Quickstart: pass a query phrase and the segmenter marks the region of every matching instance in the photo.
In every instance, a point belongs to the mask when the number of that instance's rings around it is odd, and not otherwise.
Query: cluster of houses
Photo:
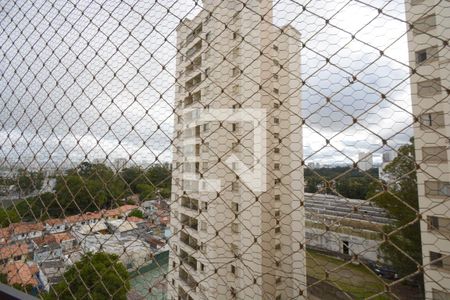
[[[102,251],[117,255],[130,272],[152,260],[155,254],[167,250],[166,240],[170,235],[168,224],[170,220],[168,206],[164,200],[151,200],[138,205],[124,205],[113,209],[68,216],[63,219],[50,219],[36,223],[14,223],[5,228],[0,228],[0,270],[9,285],[16,285],[31,287],[37,290],[48,290],[52,284],[59,282],[67,268],[81,259],[84,253]],[[145,218],[129,216],[135,210],[140,210]]]

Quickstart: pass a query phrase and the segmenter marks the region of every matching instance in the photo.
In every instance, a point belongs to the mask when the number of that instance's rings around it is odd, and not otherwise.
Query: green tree
[[[413,139],[411,143],[400,147],[398,150],[398,156],[389,164],[384,168],[384,172],[395,178],[394,182],[388,186],[384,183],[373,184],[369,187],[368,198],[375,202],[378,206],[384,208],[392,219],[395,223],[385,226],[384,230],[388,237],[381,247],[386,257],[392,264],[401,276],[407,275],[417,271],[417,266],[422,264],[420,225],[418,217],[419,206],[418,199],[416,169]]]
[[[171,186],[171,171],[170,164],[166,163],[164,164],[156,164],[147,169],[146,176],[146,177],[150,182],[152,185],[158,189],[163,188],[170,188]]]
[[[41,189],[43,184],[44,176],[42,172],[28,172],[28,171],[24,169],[20,169],[17,176],[16,177],[16,182],[19,192],[21,195],[25,195],[29,194],[34,191]]]
[[[137,217],[142,219],[143,217],[144,219],[144,215],[143,212],[137,209],[134,210],[127,216],[132,217]]]
[[[137,185],[142,184],[146,184],[145,171],[140,167],[137,166],[135,167],[124,168],[120,173],[120,175],[123,180],[126,184],[128,189],[130,189],[132,193],[138,193]]]
[[[108,299],[121,300],[125,300],[127,292],[130,290],[130,277],[125,267],[119,260],[117,255],[108,254],[103,252],[99,252],[94,254],[89,253],[82,257],[80,261],[76,263],[65,272],[61,281],[52,287],[49,293],[44,298],[49,300],[56,299],[85,299],[89,294],[89,299],[98,300]]]
[[[156,194],[155,193],[155,188],[150,184],[140,184],[138,185],[137,186],[137,190],[140,195],[141,200],[147,200],[154,199]]]
[[[110,168],[102,164],[93,164],[86,162],[82,162],[76,169],[72,169],[68,171],[67,175],[57,177],[56,191],[58,202],[65,210],[67,214],[75,214],[81,211],[95,211],[104,208],[112,207],[119,200],[128,195],[125,184]]]

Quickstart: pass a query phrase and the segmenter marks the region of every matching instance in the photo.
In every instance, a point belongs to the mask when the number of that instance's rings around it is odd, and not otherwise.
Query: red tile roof
[[[29,253],[29,249],[27,244],[21,243],[23,244],[16,244],[4,246],[3,245],[0,249],[0,259],[6,259],[14,257],[20,255],[24,255]]]
[[[145,221],[144,219],[133,216],[131,217],[127,217],[127,221],[128,221],[136,223],[146,222]]]
[[[59,225],[64,224],[64,219],[49,219],[44,222],[44,223],[51,226],[55,225]]]
[[[11,234],[17,235],[18,234],[22,234],[39,231],[43,231],[44,229],[44,225],[40,222],[38,223],[16,223],[10,224],[9,229]]]
[[[23,286],[28,285],[37,286],[38,282],[34,275],[39,272],[39,270],[36,264],[29,265],[23,262],[14,262],[12,263],[8,263],[2,270],[3,273],[6,273],[8,282],[9,285],[18,284]]]

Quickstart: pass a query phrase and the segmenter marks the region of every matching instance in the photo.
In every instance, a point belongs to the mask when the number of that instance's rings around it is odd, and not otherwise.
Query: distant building
[[[373,168],[373,155],[370,153],[359,153],[358,158],[358,168],[363,171],[366,171],[372,168]]]
[[[391,182],[396,179],[384,172],[384,168],[396,157],[396,153],[393,151],[387,151],[382,154],[382,162],[380,166],[378,167],[378,171],[379,179],[385,181],[383,182],[391,183]]]
[[[369,202],[364,200],[350,199],[332,195],[316,194],[305,193],[306,225],[306,243],[308,247],[327,251],[338,255],[349,256],[358,255],[360,258],[371,261],[383,261],[383,256],[379,248],[384,239],[381,234],[383,226],[392,222],[388,217],[385,211],[381,208],[374,206]]]

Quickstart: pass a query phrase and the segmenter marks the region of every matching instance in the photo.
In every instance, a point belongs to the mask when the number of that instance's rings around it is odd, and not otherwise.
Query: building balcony
[[[198,223],[197,219],[196,219],[184,214],[181,214],[180,222],[181,224],[197,231],[198,229]]]
[[[195,250],[198,250],[199,248],[197,239],[182,231],[180,233],[180,240],[181,242]]]
[[[191,94],[187,97],[184,99],[183,103],[185,108],[189,106],[194,103],[202,101],[201,100],[201,91],[198,91],[198,92]]]
[[[186,57],[189,58],[190,58],[199,53],[201,53],[200,52],[202,48],[202,41],[200,40],[186,52]]]
[[[180,268],[179,275],[180,280],[184,282],[186,285],[194,290],[195,290],[198,284],[192,276],[187,271],[182,268]]]
[[[186,45],[187,45],[193,41],[198,37],[199,37],[202,32],[203,26],[201,23],[200,25],[195,28],[186,38]]]
[[[187,208],[191,209],[192,210],[198,211],[199,207],[198,204],[198,200],[194,199],[184,196],[181,199],[181,206]],[[199,163],[196,163],[197,169]]]
[[[187,81],[185,86],[188,91],[190,91],[194,89],[200,85],[202,81],[201,74],[198,74],[193,78]]]
[[[189,265],[194,271],[197,271],[197,259],[193,257],[186,252],[184,250],[180,249],[180,256],[179,256],[181,261],[185,264]]]
[[[202,57],[200,56],[196,58],[186,67],[185,71],[185,75],[188,76],[193,72],[200,69],[202,65]]]

